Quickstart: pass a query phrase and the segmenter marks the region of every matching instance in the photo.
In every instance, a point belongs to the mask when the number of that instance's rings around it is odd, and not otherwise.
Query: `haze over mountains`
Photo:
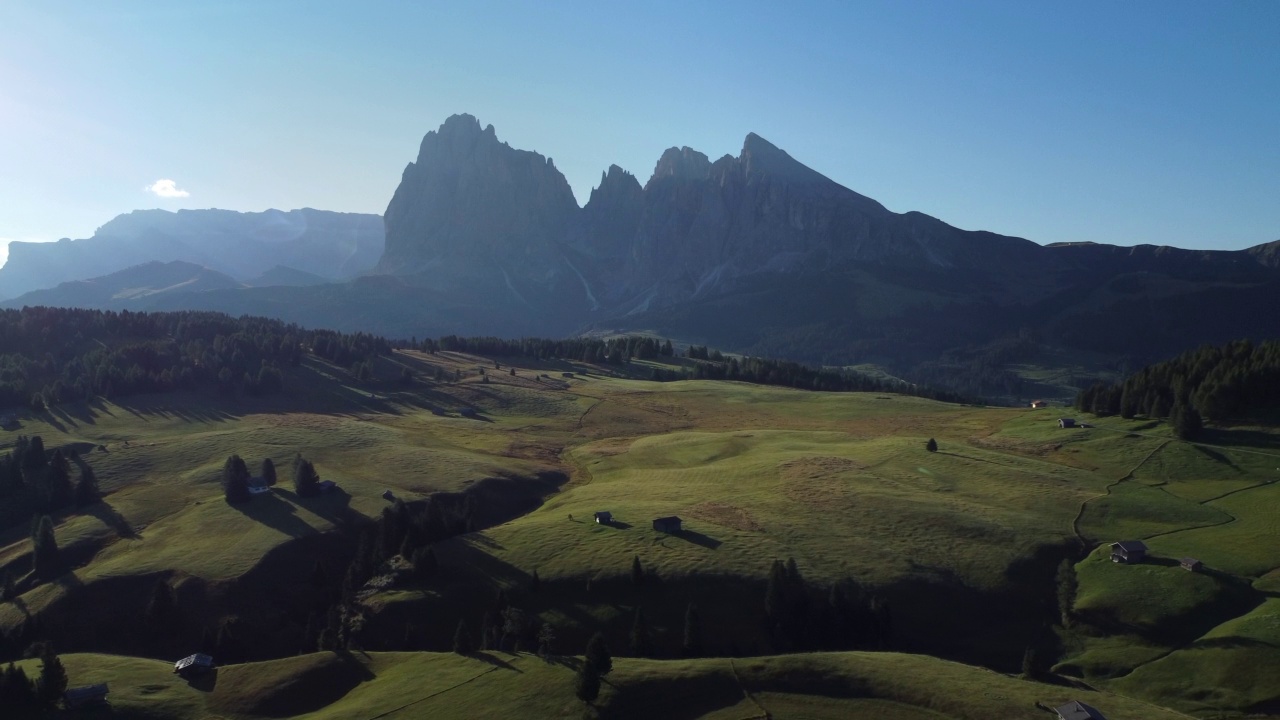
[[[385,212],[385,249],[376,261],[376,218],[305,210],[218,218],[217,241],[236,252],[212,252],[183,221],[211,211],[117,217],[90,240],[51,245],[43,265],[33,259],[44,247],[15,245],[0,278],[0,295],[13,295],[15,273],[48,286],[54,271],[32,272],[30,268],[59,266],[65,280],[85,271],[83,265],[51,257],[90,258],[89,243],[106,248],[105,237],[129,237],[134,261],[180,259],[207,266],[243,283],[277,265],[318,278],[347,279],[372,266],[371,274],[341,285],[248,288],[191,284],[201,292],[152,292],[112,298],[110,306],[157,310],[201,308],[267,315],[314,325],[395,335],[564,335],[585,330],[644,330],[736,351],[835,364],[873,362],[920,379],[981,388],[1009,381],[1002,368],[1055,355],[1087,354],[1094,365],[1156,359],[1195,344],[1271,334],[1274,322],[1261,310],[1280,302],[1280,241],[1236,252],[1077,244],[1050,246],[988,232],[961,230],[920,212],[897,213],[819,174],[755,134],[748,135],[739,154],[713,160],[690,147],[667,149],[644,184],[623,168],[610,166],[582,208],[550,158],[510,147],[470,115],[454,115],[424,139]],[[74,287],[7,302],[105,306]],[[195,247],[197,256],[178,257],[176,247]]]
[[[225,210],[140,210],[116,217],[99,228],[91,238],[76,240],[64,239],[56,243],[11,242],[8,261],[0,270],[0,298],[12,298],[33,290],[53,288],[60,283],[97,277],[145,263],[181,261],[205,266],[242,282],[252,281],[278,265],[333,281],[351,278],[375,265],[382,251],[383,236],[380,218],[375,215],[328,212],[309,208],[284,212],[275,209],[257,213],[243,213]]]

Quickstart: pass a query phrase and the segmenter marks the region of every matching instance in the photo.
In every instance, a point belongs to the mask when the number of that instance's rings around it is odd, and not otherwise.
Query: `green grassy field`
[[[889,653],[827,653],[733,660],[721,659],[662,661],[618,658],[603,685],[600,697],[589,710],[573,694],[576,657],[559,657],[549,661],[525,654],[485,653],[471,657],[421,652],[356,654],[347,657],[322,653],[266,662],[226,666],[188,682],[175,677],[167,663],[106,655],[72,654],[62,656],[72,684],[107,682],[110,707],[65,713],[65,717],[95,717],[250,720],[280,717],[328,719],[529,717],[554,718],[726,718],[774,717],[783,720],[850,718],[857,720],[978,720],[1040,716],[1037,703],[1050,708],[1074,699],[1096,706],[1112,720],[1170,720],[1186,716],[1125,696],[1021,680],[924,656]],[[39,661],[23,661],[27,673],[38,673]]]
[[[565,650],[578,649],[598,629],[623,649],[634,608],[644,606],[662,654],[676,655],[686,604],[698,603],[712,652],[767,650],[757,627],[771,561],[792,557],[812,588],[853,583],[887,600],[894,610],[895,648],[959,658],[1009,670],[1055,619],[1053,575],[1060,558],[1117,539],[1144,539],[1154,559],[1137,567],[1110,564],[1105,545],[1075,564],[1079,588],[1058,669],[1141,701],[1107,695],[1118,717],[1143,717],[1144,700],[1200,715],[1266,709],[1276,702],[1280,576],[1277,457],[1264,447],[1195,446],[1174,440],[1162,423],[1108,419],[1091,429],[1059,430],[1059,411],[968,407],[880,393],[827,394],[709,381],[651,383],[565,363],[478,375],[493,361],[451,354],[400,353],[378,366],[386,381],[354,388],[343,372],[318,362],[292,372],[282,397],[163,396],[63,408],[0,436],[40,434],[49,446],[79,447],[108,492],[104,504],[56,518],[59,545],[83,558],[69,575],[0,606],[0,631],[15,631],[32,617],[66,612],[76,597],[145,599],[156,578],[166,578],[213,617],[244,615],[255,600],[240,598],[248,579],[304,573],[324,553],[314,544],[350,518],[376,517],[386,506],[383,489],[409,501],[501,477],[538,495],[548,490],[539,473],[559,472],[569,479],[537,509],[488,529],[436,544],[441,576],[375,593],[363,602],[370,642],[392,648],[412,625],[436,647],[446,647],[459,618],[475,625],[500,587],[557,628]],[[496,663],[423,653],[374,653],[354,664],[316,655],[223,668],[212,692],[154,680],[126,690],[129,676],[162,671],[156,661],[95,655],[71,656],[120,681],[119,707],[146,706],[145,717],[255,717],[308,712],[314,717],[375,717],[380,712],[503,712],[548,717],[580,715],[567,668],[523,656]],[[800,658],[682,661],[622,661],[601,701],[609,716],[639,717],[660,683],[664,702],[687,697],[691,717],[782,717],[1035,717],[1034,701],[1053,702],[1066,691],[937,660],[878,652]],[[243,506],[226,505],[217,483],[223,462],[233,452],[256,465],[270,456],[282,470],[281,486]],[[345,492],[304,501],[292,496],[287,467],[300,451]],[[31,548],[22,527],[0,535],[0,568],[24,568]],[[459,382],[394,385],[399,366],[466,374]],[[949,686],[896,688],[894,675],[926,672],[958,673]],[[683,517],[685,533],[670,536],[650,529],[653,517]],[[638,591],[628,581],[632,557],[639,557],[651,579]],[[1204,560],[1206,573],[1188,573],[1175,565],[1184,554]],[[847,672],[874,689],[862,694],[839,679]],[[142,621],[139,607],[116,618],[123,626]],[[612,527],[591,522],[599,509],[614,513]],[[715,708],[696,705],[704,693],[717,698]],[[536,569],[543,589],[525,592]],[[304,690],[313,675],[327,692]],[[283,688],[303,699],[279,700]]]

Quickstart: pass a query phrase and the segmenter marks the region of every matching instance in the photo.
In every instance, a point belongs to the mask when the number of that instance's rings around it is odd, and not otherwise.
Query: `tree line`
[[[1221,425],[1248,420],[1280,406],[1280,341],[1271,340],[1256,344],[1248,340],[1239,340],[1220,346],[1205,346],[1185,352],[1170,360],[1148,366],[1132,374],[1118,384],[1097,383],[1079,393],[1075,404],[1077,409],[1101,416],[1116,415],[1126,418],[1142,416],[1169,420],[1177,434],[1185,439],[1193,439],[1198,436],[1205,420]]]
[[[388,340],[364,333],[345,334],[326,330],[307,330],[281,321],[245,316],[236,319],[220,313],[192,311],[155,313],[39,307],[27,307],[20,310],[0,310],[0,408],[26,404],[36,411],[57,403],[100,396],[109,398],[145,393],[159,393],[207,387],[255,395],[279,392],[283,386],[282,367],[297,366],[308,352],[345,367],[392,351]]]

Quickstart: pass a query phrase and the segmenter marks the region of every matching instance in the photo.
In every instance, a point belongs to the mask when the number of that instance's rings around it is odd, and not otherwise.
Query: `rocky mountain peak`
[[[689,180],[700,180],[708,177],[711,169],[711,162],[706,155],[686,146],[679,148],[672,147],[665,151],[659,160],[651,177],[649,183],[662,178],[673,177]]]
[[[391,274],[408,274],[467,258],[497,260],[534,272],[544,271],[578,206],[567,181],[550,160],[535,152],[514,149],[499,140],[491,124],[483,128],[473,115],[454,115],[424,137],[416,162],[409,164],[384,216],[387,235],[386,249],[378,269]]]

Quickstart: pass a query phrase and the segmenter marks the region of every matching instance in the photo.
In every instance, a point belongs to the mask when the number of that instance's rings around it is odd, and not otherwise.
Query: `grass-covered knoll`
[[[110,707],[84,712],[82,716],[183,720],[212,717],[246,720],[280,717],[320,719],[395,717],[470,718],[479,717],[582,718],[585,707],[574,695],[574,677],[580,658],[566,657],[549,662],[528,654],[485,653],[472,657],[432,653],[358,653],[347,657],[321,653],[273,661],[219,667],[215,673],[187,682],[174,676],[168,663],[105,655],[75,654],[62,656],[72,685],[108,682]],[[822,653],[764,658],[661,661],[616,658],[593,710],[599,718],[735,718],[767,716],[781,719],[848,718],[867,720],[968,720],[1039,716],[1037,705],[1052,707],[1076,698],[1100,708],[1112,720],[1173,720],[1178,714],[1122,696],[1027,681],[924,656],[889,653]],[[38,672],[38,661],[24,661],[28,673]]]

